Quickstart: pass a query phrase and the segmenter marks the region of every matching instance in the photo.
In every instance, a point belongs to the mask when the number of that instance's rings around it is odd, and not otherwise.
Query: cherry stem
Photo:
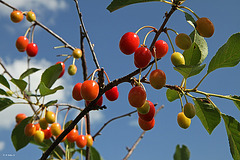
[[[32,26],[30,26],[27,30],[24,35],[24,37],[27,37],[27,35],[29,32]]]
[[[35,28],[36,25],[33,25],[31,37],[31,42],[33,43],[34,32]]]
[[[106,72],[105,71],[104,69],[104,73],[108,81],[109,84],[111,82]]]
[[[157,69],[158,69],[157,62],[156,52],[156,48],[153,48],[154,57],[156,68]]]
[[[83,132],[83,121],[84,121],[84,118],[81,120],[81,130],[80,130],[80,135],[82,135]],[[84,116],[85,117],[85,116]]]
[[[173,29],[169,28],[166,29],[172,31],[177,35],[178,35],[178,32]]]
[[[91,76],[91,79],[92,81],[96,72],[102,70],[100,69],[95,69],[93,73],[87,78],[88,80]]]
[[[178,6],[180,7],[176,8],[184,13],[186,13],[186,12],[178,8],[183,8],[189,10],[193,15],[194,13],[194,15],[198,20],[200,18],[194,11],[189,8],[185,6]]]
[[[181,105],[181,111],[183,111],[183,103],[181,95],[179,93],[179,97]]]
[[[153,67],[153,63],[150,68],[144,77],[147,77],[151,71]]]
[[[141,81],[141,76],[142,68],[140,68],[139,77],[138,83],[141,84],[140,79]]]
[[[153,29],[153,31],[157,32],[157,29],[155,27],[151,26],[144,26],[140,28],[134,33],[137,34],[138,34],[138,32],[145,28],[149,28]]]
[[[152,30],[148,32],[144,38],[143,45],[143,46],[147,46],[145,45],[146,39],[150,33],[155,31],[156,30]]]
[[[75,63],[76,59],[74,57],[73,59],[73,63],[71,64],[75,65]]]
[[[68,107],[67,111],[64,118],[63,125],[63,131],[65,129],[65,125],[67,116],[69,112],[70,108]]]
[[[171,46],[173,50],[173,54],[175,51],[175,49],[171,39],[168,33],[168,29],[167,29],[163,32],[165,32],[170,42]]]
[[[55,118],[56,122],[57,123],[58,110],[58,104],[56,107],[56,114],[55,112],[56,116]]]
[[[62,45],[64,46],[58,46],[54,47],[54,49],[65,48],[66,48],[66,45]]]

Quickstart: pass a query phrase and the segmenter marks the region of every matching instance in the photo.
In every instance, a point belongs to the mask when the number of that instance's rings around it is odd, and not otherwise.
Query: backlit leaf
[[[10,81],[14,83],[21,91],[24,91],[27,86],[27,82],[25,82],[25,81],[20,79],[16,79],[12,78]]]
[[[46,87],[44,83],[40,83],[39,87],[40,93],[42,96],[51,95],[49,94],[54,94],[56,91],[64,89],[64,87],[63,86],[59,86],[53,89],[50,89]]]
[[[174,67],[175,70],[179,72],[179,73],[183,75],[184,78],[188,78],[190,77],[198,74],[205,68],[206,64],[204,64],[200,66],[185,66],[187,65],[182,66]]]

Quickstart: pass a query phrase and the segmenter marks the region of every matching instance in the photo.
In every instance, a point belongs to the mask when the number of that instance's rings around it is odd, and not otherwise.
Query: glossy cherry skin
[[[164,57],[167,53],[168,51],[168,45],[165,41],[161,40],[157,40],[159,41],[156,41],[154,47],[155,45],[155,49],[156,53],[155,51],[157,59]],[[153,53],[152,51],[152,56],[155,57],[154,51]]]
[[[103,102],[103,96],[101,96],[98,100],[95,105],[100,106],[102,106]],[[86,105],[88,106],[91,101],[86,101]]]
[[[16,123],[18,124],[23,120],[28,117],[25,115],[27,114],[21,113],[20,113],[16,115],[15,120],[16,118]]]
[[[34,43],[29,43],[27,46],[26,51],[29,57],[35,57],[37,55],[38,51],[38,46]]]
[[[12,22],[17,23],[21,22],[22,21],[24,17],[22,12],[17,10],[14,10],[10,15],[10,17],[12,21]]]
[[[157,70],[153,70],[150,74],[150,79],[149,77],[150,84],[153,88],[157,89],[161,89],[166,83],[166,77],[165,73],[161,70],[159,69],[155,69]]]
[[[82,83],[77,83],[74,87],[72,91],[72,97],[77,101],[79,101],[83,99],[81,95],[80,90],[81,89]]]
[[[61,129],[61,125],[58,123],[53,123],[50,128],[52,135],[57,136],[61,134],[62,130]]]
[[[36,16],[34,12],[33,11],[29,11],[28,13],[27,11],[26,19],[30,22],[32,22],[36,20]]]
[[[77,48],[73,50],[72,55],[74,58],[78,59],[82,57],[82,50],[78,48]]]
[[[86,134],[88,135],[85,135],[85,137],[87,140],[87,144],[85,144],[89,147],[91,147],[93,144],[93,139],[91,135],[90,134]]]
[[[186,117],[184,113],[183,112],[179,112],[181,113],[178,113],[177,117],[177,121],[179,126],[184,129],[187,129],[190,125],[191,123],[191,119]]]
[[[16,48],[17,48],[19,52],[24,52],[26,49],[29,42],[29,40],[24,36],[20,36],[16,41]]]
[[[136,108],[140,107],[145,103],[146,97],[146,91],[140,86],[136,86],[132,88],[129,92],[128,96],[128,100],[131,106],[136,107]]]
[[[145,102],[141,107],[137,108],[138,113],[145,114],[147,114],[150,110],[150,105],[148,101],[146,100]]]
[[[33,136],[35,134],[36,130],[36,126],[32,123],[28,123],[25,127],[24,130],[24,134],[29,137]]]
[[[65,64],[63,62],[60,61],[55,64],[59,64],[60,63],[62,67],[62,70],[58,78],[60,78],[64,75],[65,71]]]
[[[119,47],[122,52],[127,55],[129,55],[135,52],[138,47],[140,43],[140,41],[138,35],[132,32],[128,32],[124,34],[121,38],[119,43]]]
[[[49,111],[47,110],[45,114],[45,119],[47,122],[51,124],[55,122],[56,118],[55,113],[51,111]]]
[[[201,17],[203,18],[199,18],[196,22],[196,28],[200,35],[207,38],[211,37],[214,33],[214,26],[212,22],[207,18],[205,17]]]
[[[117,86],[114,86],[114,87],[107,91],[105,93],[106,98],[110,101],[114,101],[118,99],[119,95],[119,92]]]
[[[151,130],[154,126],[155,124],[155,119],[154,118],[150,121],[146,121],[142,120],[139,116],[138,120],[139,126],[145,131]]]
[[[45,136],[43,131],[39,130],[37,130],[34,135],[34,141],[37,143],[42,143],[44,139]]]
[[[146,67],[149,63],[151,59],[151,53],[149,49],[145,47],[140,47],[135,51],[134,56],[134,63],[137,68],[142,68]]]
[[[44,133],[44,139],[49,139],[53,136],[52,135],[50,127],[47,127],[47,129],[42,129],[42,130]]]
[[[97,97],[99,93],[99,86],[97,82],[93,80],[87,80],[83,82],[81,88],[80,92],[83,99],[87,101],[92,101],[97,98]]]
[[[79,135],[76,140],[76,143],[79,148],[84,148],[87,144],[87,140],[85,136],[83,135]]]
[[[78,134],[78,130],[74,129],[70,131],[67,135],[67,137],[66,137],[68,141],[72,143],[75,142],[77,138],[79,133]]]
[[[44,116],[43,119],[42,117],[39,121],[40,127],[42,129],[47,129],[48,125],[48,123],[45,118]]]
[[[148,100],[150,107],[150,109],[148,113],[144,114],[142,114],[138,112],[139,117],[143,120],[146,121],[151,121],[154,117],[155,113],[155,109],[154,104],[150,101]]]
[[[71,76],[75,75],[77,71],[77,69],[76,65],[73,64],[69,66],[68,69],[68,74]]]

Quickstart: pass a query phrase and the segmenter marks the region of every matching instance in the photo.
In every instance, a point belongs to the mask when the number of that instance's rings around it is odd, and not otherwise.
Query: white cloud
[[[2,151],[5,147],[5,142],[1,141],[0,142],[0,151]]]
[[[19,113],[24,113],[28,116],[31,116],[33,113],[29,106],[27,105],[20,104],[22,105],[20,105],[18,104],[11,106],[4,110],[0,112],[1,121],[0,122],[0,128],[7,129],[12,129],[15,124],[15,116]],[[66,76],[64,76],[56,82],[53,87],[60,85],[64,86],[64,90],[57,91],[56,93],[50,96],[48,96],[44,99],[44,103],[45,103],[51,100],[60,100],[57,102],[65,102],[70,98],[71,94],[72,86],[71,87],[72,81]],[[51,62],[48,61],[44,59],[37,59],[39,60],[32,59],[30,67],[33,67],[41,69],[41,70],[35,73],[30,76],[31,90],[32,91],[34,91],[37,87],[40,81],[40,77],[42,73],[45,69],[51,65]],[[16,60],[13,60],[13,62],[8,62],[4,64],[7,69],[11,74],[14,78],[18,78],[27,68],[27,66],[26,59],[20,59]],[[11,88],[14,92],[17,88],[11,83]],[[2,73],[3,69],[1,67],[0,69],[0,73]],[[6,76],[7,80],[8,79],[10,78]],[[27,78],[23,80],[27,81]],[[13,100],[16,101],[16,99]]]

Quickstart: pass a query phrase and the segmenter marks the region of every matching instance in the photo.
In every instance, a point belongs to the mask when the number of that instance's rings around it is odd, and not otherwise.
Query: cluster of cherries
[[[46,110],[45,114],[46,115],[39,119],[37,123],[29,123],[25,126],[24,130],[24,134],[29,137],[31,137],[33,136],[35,142],[41,144],[44,140],[49,139],[53,136],[57,138],[63,131],[60,124],[55,121],[56,117],[55,113],[51,111]],[[62,141],[63,142],[66,140],[71,143],[77,142],[76,143],[76,144],[79,148],[83,148],[86,146],[90,147],[93,143],[93,139],[91,135],[87,134],[86,135],[80,134],[76,128],[76,127],[70,131],[64,138]],[[16,121],[17,125],[21,123],[21,121],[28,117],[25,114],[21,113],[17,115],[16,116]],[[52,124],[51,125],[51,126],[48,125]]]

